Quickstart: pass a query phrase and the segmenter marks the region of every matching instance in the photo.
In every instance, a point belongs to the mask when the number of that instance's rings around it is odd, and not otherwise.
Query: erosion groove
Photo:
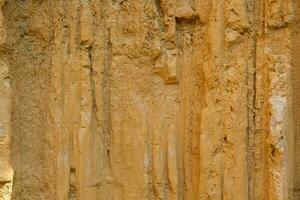
[[[174,200],[300,200],[300,58],[300,10],[299,0],[0,0],[0,200]]]

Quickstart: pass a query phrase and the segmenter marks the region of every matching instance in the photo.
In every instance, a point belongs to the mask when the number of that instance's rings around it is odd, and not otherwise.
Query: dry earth
[[[0,0],[0,200],[15,200],[300,200],[300,25],[300,0]]]

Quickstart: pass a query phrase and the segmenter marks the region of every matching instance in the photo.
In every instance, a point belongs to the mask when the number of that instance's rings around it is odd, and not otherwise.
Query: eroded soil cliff
[[[299,0],[2,0],[0,19],[0,199],[31,200],[219,200],[300,200],[300,103],[300,39],[298,22],[300,18]]]

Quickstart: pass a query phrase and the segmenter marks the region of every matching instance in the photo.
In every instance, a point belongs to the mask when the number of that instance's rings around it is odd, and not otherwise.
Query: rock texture
[[[296,0],[5,0],[0,1],[1,8],[0,19],[0,199],[7,200],[213,200],[296,200],[300,199],[300,36],[300,1]]]

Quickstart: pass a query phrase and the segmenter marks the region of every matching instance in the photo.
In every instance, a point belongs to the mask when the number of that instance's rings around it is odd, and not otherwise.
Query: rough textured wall
[[[9,70],[9,66],[6,54],[5,45],[6,33],[4,23],[4,17],[2,12],[0,9],[0,200],[6,200],[10,199],[11,195],[11,188],[12,190],[11,184],[13,173],[12,168],[10,164],[10,147],[11,125],[11,88]],[[0,6],[2,6],[5,1],[0,0]]]
[[[297,0],[2,0],[0,22],[0,199],[31,200],[211,200],[300,200],[300,103],[300,38],[299,34],[300,4]]]

